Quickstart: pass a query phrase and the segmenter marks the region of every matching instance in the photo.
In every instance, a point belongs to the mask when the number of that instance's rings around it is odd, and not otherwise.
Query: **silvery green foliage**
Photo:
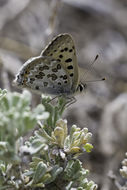
[[[71,126],[70,134],[68,131],[67,121],[61,119],[61,117],[65,107],[65,99],[59,97],[58,104],[53,106],[51,102],[49,97],[42,96],[42,104],[38,105],[35,109],[31,109],[30,105],[31,101],[31,96],[28,91],[24,91],[23,94],[15,93],[8,93],[4,90],[0,92],[0,190],[17,190],[15,189],[23,190],[21,189],[30,190],[47,190],[51,189],[56,190],[60,189],[73,190],[97,190],[97,185],[92,181],[88,181],[87,177],[89,172],[88,170],[82,167],[82,163],[78,160],[78,156],[84,152],[90,152],[93,147],[89,142],[92,135],[87,128],[82,129],[82,130],[75,125]],[[29,137],[29,139],[24,143],[22,138],[28,131],[33,129],[38,123],[39,129],[35,131],[33,136]]]
[[[124,160],[122,162],[122,168],[120,169],[120,173],[123,178],[125,179],[125,183],[124,186],[121,187],[121,189],[126,190],[127,188],[127,151],[125,154],[126,158],[124,158]]]
[[[122,169],[121,167],[120,172],[121,176],[127,179],[127,158],[123,158],[125,159],[122,161]],[[124,155],[127,157],[127,153]]]
[[[122,184],[118,178],[118,176],[117,176],[111,171],[109,172],[109,176],[113,181],[118,190],[127,190],[127,158],[123,158],[125,159],[120,163],[122,164],[122,168],[120,168],[120,171],[119,169],[121,175],[123,179],[124,184],[123,182]],[[127,153],[125,153],[125,157],[127,157]]]
[[[19,138],[23,136],[24,135],[37,124],[38,118],[43,119],[47,118],[49,114],[48,113],[44,111],[44,107],[42,104],[38,105],[35,109],[31,110],[30,106],[31,100],[31,95],[28,91],[24,91],[23,94],[15,93],[8,93],[7,94],[5,90],[2,91],[1,89],[0,94],[0,143],[0,158],[5,157],[3,158],[8,160],[8,156],[9,158],[9,163],[11,158],[13,162],[14,161],[18,161],[17,152],[16,153],[19,143]]]

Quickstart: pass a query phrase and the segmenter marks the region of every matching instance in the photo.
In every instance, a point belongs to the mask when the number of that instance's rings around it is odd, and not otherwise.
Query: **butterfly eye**
[[[81,93],[83,91],[86,86],[86,84],[79,84],[77,91],[78,89]]]
[[[79,85],[80,92],[82,92],[84,88],[83,85]]]

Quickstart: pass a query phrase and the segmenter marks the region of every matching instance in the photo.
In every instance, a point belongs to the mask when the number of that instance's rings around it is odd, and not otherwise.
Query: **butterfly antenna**
[[[90,67],[92,67],[99,57],[99,55],[97,54],[94,59],[92,63],[91,62]]]
[[[92,63],[89,65],[89,69],[93,69],[93,66],[94,64],[97,60],[99,56],[98,54],[97,54],[94,59]],[[85,78],[87,78],[88,72],[87,70],[84,74],[85,76]]]
[[[87,83],[92,82],[105,81],[106,79],[107,78],[102,78],[100,79],[92,80],[88,81],[84,81]]]
[[[99,55],[97,54],[93,62],[93,63],[98,59]]]
[[[97,82],[101,81],[105,81],[106,79],[104,76],[103,78],[92,80],[85,80],[85,83]],[[89,69],[93,69],[93,66],[95,62],[96,62],[99,57],[99,55],[97,54],[94,59],[92,63],[89,65]],[[85,75],[85,79],[87,79],[88,73],[90,71],[87,71],[83,74]]]

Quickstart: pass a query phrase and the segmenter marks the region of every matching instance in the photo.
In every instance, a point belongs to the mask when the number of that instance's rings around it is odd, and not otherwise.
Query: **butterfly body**
[[[48,45],[42,52],[40,56],[29,59],[22,67],[16,77],[15,82],[17,85],[26,88],[34,90],[40,93],[43,93],[53,95],[61,95],[66,97],[70,97],[74,96],[75,93],[79,91],[81,92],[83,90],[84,86],[79,81],[79,72],[76,57],[76,53],[74,43],[71,36],[68,34],[63,34],[59,35],[51,42]]]

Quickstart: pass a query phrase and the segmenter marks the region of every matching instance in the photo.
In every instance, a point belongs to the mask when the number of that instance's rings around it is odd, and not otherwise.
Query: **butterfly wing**
[[[40,57],[35,57],[28,60],[22,67],[16,77],[15,81],[14,81],[18,86],[31,89],[31,90],[35,90],[41,93],[51,94],[55,95],[64,94],[68,94],[71,90],[70,88],[69,77],[68,75],[62,67],[59,61],[53,60],[49,57],[39,56]]]
[[[52,42],[50,42],[46,48],[42,51],[41,55],[44,56],[50,57],[55,60],[59,61],[63,69],[64,71],[65,69],[65,73],[67,73],[71,87],[71,91],[74,92],[75,92],[77,87],[79,83],[79,74],[77,62],[76,56],[76,52],[74,43],[72,37],[68,34],[61,34],[54,38]]]

